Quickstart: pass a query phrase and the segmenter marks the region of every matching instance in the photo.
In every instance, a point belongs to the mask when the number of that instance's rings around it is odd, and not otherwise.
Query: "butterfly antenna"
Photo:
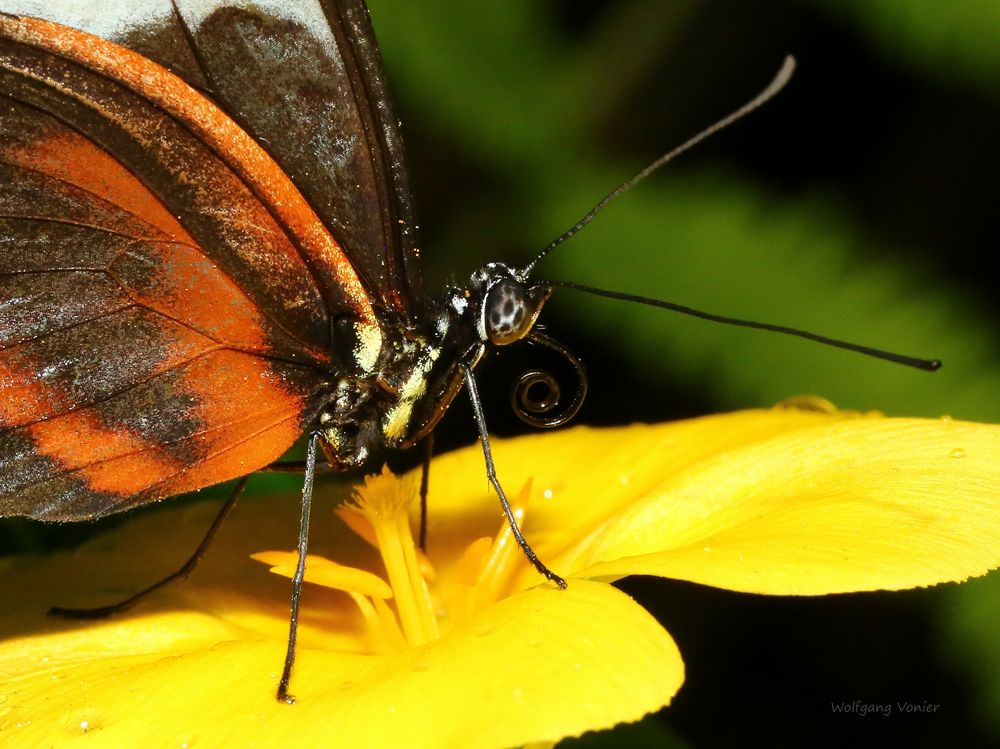
[[[538,283],[545,286],[569,288],[602,297],[631,302],[668,310],[717,323],[768,331],[801,338],[875,358],[927,371],[935,371],[941,367],[941,361],[936,359],[923,359],[890,352],[836,339],[802,330],[785,326],[721,316],[666,301],[625,293],[586,286],[572,282],[556,281],[542,281]]]
[[[547,245],[522,272],[522,277],[527,278],[537,263],[554,249],[578,232],[595,218],[609,203],[663,166],[710,136],[732,124],[766,103],[782,90],[791,78],[795,68],[795,59],[790,55],[785,58],[781,68],[768,86],[755,97],[737,110],[702,131],[681,145],[666,153],[604,197],[572,227]]]

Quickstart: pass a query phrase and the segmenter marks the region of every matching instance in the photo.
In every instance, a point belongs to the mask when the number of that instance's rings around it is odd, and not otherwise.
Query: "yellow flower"
[[[1000,566],[1000,426],[779,408],[659,425],[600,430],[584,428],[493,443],[498,470],[521,515],[525,534],[545,563],[570,581],[566,591],[544,582],[519,554],[489,493],[477,447],[439,457],[432,468],[429,547],[425,558],[412,543],[414,478],[374,477],[333,515],[318,497],[301,616],[300,645],[291,687],[298,704],[280,705],[273,696],[287,638],[288,582],[249,558],[251,554],[285,576],[295,567],[290,548],[298,505],[292,497],[248,499],[237,511],[192,579],[159,592],[133,611],[109,622],[85,623],[45,619],[46,605],[98,605],[133,591],[176,565],[201,534],[214,508],[202,504],[146,513],[70,555],[8,561],[0,578],[0,744],[15,746],[162,747],[230,746],[501,747],[549,741],[635,719],[668,703],[683,682],[683,662],[670,636],[641,607],[608,583],[630,574],[660,575],[749,592],[805,595],[920,586],[965,579]]]

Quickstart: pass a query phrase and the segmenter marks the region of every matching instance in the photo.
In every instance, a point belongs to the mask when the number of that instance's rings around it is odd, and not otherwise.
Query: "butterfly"
[[[472,371],[488,348],[528,338],[551,288],[528,282],[526,272],[501,263],[488,264],[437,298],[425,297],[402,141],[363,1],[81,3],[5,2],[0,20],[0,377],[0,514],[63,522],[96,518],[252,473],[274,462],[306,433],[308,490],[319,446],[332,468],[360,468],[375,448],[409,448],[427,437],[464,384],[475,404],[491,481],[511,513],[494,471]],[[518,532],[523,549],[549,579],[565,584],[540,562]]]
[[[336,14],[317,2],[274,7],[200,2],[192,12],[169,2],[137,4],[131,15],[116,12],[113,42],[53,21],[5,16],[1,18],[3,237],[3,345],[3,509],[47,520],[85,520],[242,475],[276,460],[311,425],[320,424],[327,455],[340,467],[361,464],[372,441],[405,446],[425,435],[462,379],[460,367],[440,354],[453,313],[439,307],[427,315],[401,147],[364,6],[349,2]],[[60,21],[60,3],[45,3],[38,9]],[[283,60],[293,52],[300,63],[290,72]]]

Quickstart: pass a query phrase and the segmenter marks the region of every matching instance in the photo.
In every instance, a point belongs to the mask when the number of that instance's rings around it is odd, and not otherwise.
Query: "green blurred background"
[[[369,1],[404,130],[423,233],[428,287],[435,289],[491,258],[523,263],[627,176],[756,94],[790,53],[798,57],[798,73],[780,98],[634,189],[541,265],[538,274],[662,298],[722,314],[774,322],[946,362],[933,376],[781,336],[732,329],[566,291],[555,294],[543,316],[548,332],[577,350],[589,367],[591,394],[577,421],[596,425],[662,420],[771,404],[797,394],[821,394],[844,408],[1000,422],[1000,347],[995,334],[1000,307],[990,263],[1000,232],[1000,3],[994,0],[700,2],[641,0],[459,2],[455,0]],[[806,599],[756,597],[661,581],[635,580],[623,584],[660,618],[677,640],[688,667],[688,681],[670,709],[638,726],[565,744],[575,746],[839,745],[893,740],[910,745],[988,745],[1000,740],[1000,579],[996,575],[968,584],[888,595],[872,594]],[[498,435],[526,431],[507,406],[509,383],[526,364],[547,364],[541,353],[520,346],[482,368],[488,421]],[[0,527],[2,550],[34,549],[79,538],[87,528],[59,536],[32,524],[7,522]],[[939,704],[934,715],[834,715],[830,704],[854,702]],[[475,430],[462,398],[443,421],[439,443],[445,447],[473,442]]]

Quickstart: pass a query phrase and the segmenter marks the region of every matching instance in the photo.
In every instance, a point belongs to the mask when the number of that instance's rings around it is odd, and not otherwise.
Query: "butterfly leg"
[[[102,619],[126,611],[147,596],[176,580],[186,578],[200,562],[218,531],[232,510],[244,488],[248,477],[243,477],[238,482],[233,491],[220,510],[199,545],[191,556],[179,569],[137,593],[117,603],[105,606],[90,608],[72,608],[54,607],[47,611],[49,615],[73,619]]]
[[[485,418],[471,366],[462,364],[465,375],[464,379],[472,404],[472,408],[484,454],[488,480],[498,495],[510,528],[523,553],[539,573],[562,589],[567,587],[566,581],[552,571],[542,562],[523,536],[508,500],[498,480],[492,455]]]
[[[428,510],[429,476],[431,462],[433,455],[433,432],[429,432],[423,441],[424,452],[422,462],[420,492],[420,520],[418,540],[418,546],[421,551],[426,551],[427,526]]]
[[[306,461],[279,461],[263,467],[257,470],[258,473],[286,473],[303,474],[306,470]],[[316,473],[324,473],[342,470],[324,461],[318,461],[315,467]]]
[[[289,633],[285,659],[282,673],[276,693],[277,701],[294,705],[295,699],[288,691],[295,655],[299,607],[299,603],[304,576],[307,552],[313,488],[316,464],[317,445],[322,433],[315,432],[310,435],[307,448],[301,505],[300,528],[298,542],[298,560],[293,582],[290,610]]]

